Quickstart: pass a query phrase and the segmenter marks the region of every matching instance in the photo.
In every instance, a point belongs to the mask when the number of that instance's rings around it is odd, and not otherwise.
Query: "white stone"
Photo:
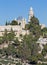
[[[33,8],[31,7],[29,11],[29,16],[28,21],[30,21],[31,17],[35,16],[34,15]]]

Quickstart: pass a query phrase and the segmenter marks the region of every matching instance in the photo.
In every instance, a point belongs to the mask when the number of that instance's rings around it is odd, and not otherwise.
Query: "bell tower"
[[[35,16],[34,15],[33,8],[31,7],[29,11],[29,16],[28,21],[30,21],[31,17]]]
[[[26,23],[26,19],[23,18],[21,24],[21,26],[24,30]]]

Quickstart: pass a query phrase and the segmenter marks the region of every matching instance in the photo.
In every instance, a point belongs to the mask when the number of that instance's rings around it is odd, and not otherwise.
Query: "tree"
[[[3,42],[3,40],[1,36],[0,38],[0,44],[4,43]]]
[[[47,53],[47,44],[45,45],[44,46],[44,47],[42,51],[42,55],[45,56]]]
[[[8,42],[8,38],[7,29],[5,29],[3,36],[3,40],[4,42]]]
[[[10,21],[8,22],[7,20],[5,24],[6,26],[9,25],[10,25]]]
[[[33,16],[28,24],[28,30],[33,33],[33,35],[37,37],[38,39],[40,37],[41,33],[41,27],[40,27],[38,18],[37,18],[34,16]]]
[[[3,51],[4,53],[3,54],[7,57],[10,55],[14,57],[15,56],[16,58],[16,51],[15,47],[11,44],[9,44],[8,48],[4,48]]]
[[[12,20],[10,23],[10,21],[8,22],[6,21],[5,25],[18,25],[18,22],[16,20]]]
[[[31,52],[29,48],[28,48],[26,44],[24,46],[24,43],[22,47],[22,44],[21,47],[20,45],[18,49],[18,53],[19,57],[23,60],[27,60],[31,55]]]
[[[29,26],[29,24],[26,24],[25,26],[25,30],[28,30]]]
[[[9,41],[13,41],[15,36],[15,34],[12,28],[11,29],[10,33],[8,33],[8,39]]]
[[[22,43],[19,47],[18,49],[19,51],[18,52],[19,56],[25,60],[28,60],[34,62],[32,61],[37,62],[38,58],[37,57],[38,52],[39,48],[38,50],[38,44],[37,46],[36,40],[33,36],[32,34],[28,34],[30,35],[25,35],[23,38]]]
[[[18,25],[18,22],[16,20],[12,20],[10,24],[11,25]]]
[[[47,27],[46,27],[41,30],[42,34],[42,36],[47,38]]]
[[[42,54],[41,52],[41,54],[39,53],[37,54],[38,60],[42,61],[44,58]]]
[[[20,44],[19,40],[18,39],[17,37],[15,40],[14,38],[14,41],[13,45],[15,46],[19,46]]]
[[[14,40],[15,34],[13,30],[12,29],[11,27],[11,31],[8,33],[6,29],[5,30],[3,36],[3,41],[7,43],[7,42],[12,41]]]
[[[6,25],[8,25],[7,20],[5,24]]]
[[[19,62],[17,63],[15,64],[17,65],[21,65],[23,64]]]

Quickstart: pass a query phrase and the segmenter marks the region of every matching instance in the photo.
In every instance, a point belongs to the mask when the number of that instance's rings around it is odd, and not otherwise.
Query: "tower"
[[[34,15],[33,8],[31,7],[29,11],[29,16],[28,21],[30,21],[31,17],[35,16]]]
[[[17,18],[18,24],[19,25],[24,29],[25,28],[26,20],[26,19],[21,16]]]
[[[26,20],[27,19],[23,18],[21,23],[21,27],[24,29],[26,24]]]

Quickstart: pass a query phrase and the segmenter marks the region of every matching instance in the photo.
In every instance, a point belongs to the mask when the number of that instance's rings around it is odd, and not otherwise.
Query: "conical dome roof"
[[[30,10],[33,10],[32,6],[31,8],[30,6]]]

